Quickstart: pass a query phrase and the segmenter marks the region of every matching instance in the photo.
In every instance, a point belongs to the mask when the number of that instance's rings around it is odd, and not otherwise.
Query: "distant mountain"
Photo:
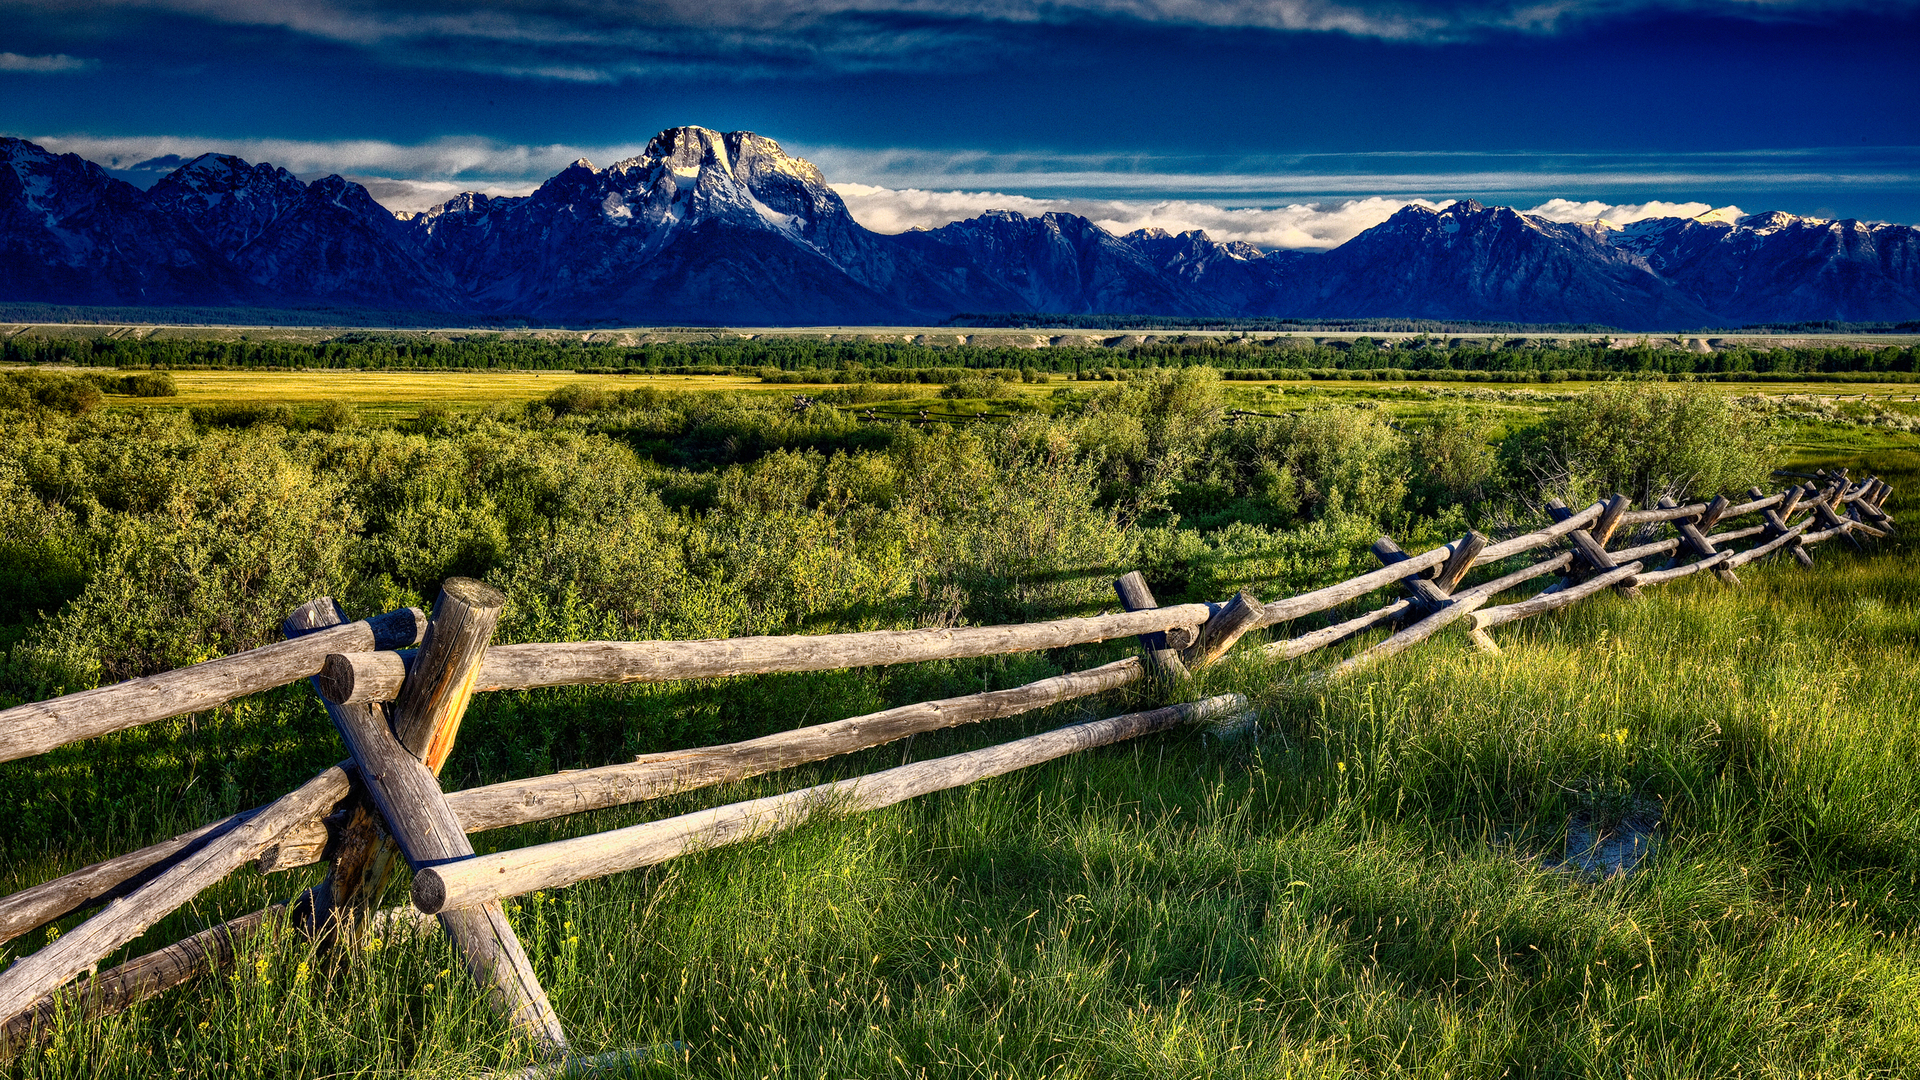
[[[266,164],[252,165],[235,156],[207,154],[191,160],[159,181],[146,195],[157,211],[194,229],[252,282],[281,297],[395,309],[455,310],[465,304],[446,272],[425,262],[404,225],[371,197],[364,187],[335,175],[305,185],[285,170]]]
[[[18,138],[0,138],[0,299],[54,303],[116,305],[219,305],[262,302],[267,298],[186,222],[159,209],[138,188],[112,177],[77,155],[56,155]]]
[[[1737,324],[1821,320],[1866,321],[1911,319],[1920,316],[1920,230],[1907,226],[1802,218],[1777,211],[1737,219],[1658,219],[1634,223],[1616,231],[1609,239],[1614,246],[1643,256],[1653,270],[1721,318]]]
[[[19,139],[0,139],[0,300],[106,305],[328,305],[575,323],[888,324],[935,322],[960,312],[1013,311],[1209,318],[1413,318],[1528,323],[1598,323],[1638,330],[1812,320],[1897,321],[1920,317],[1920,228],[1769,214],[1566,224],[1465,200],[1437,211],[1411,206],[1327,254],[1275,251],[1149,228],[1117,237],[1079,215],[996,210],[934,229],[877,235],[855,221],[817,168],[753,133],[681,127],[659,133],[641,155],[602,169],[580,160],[525,197],[461,196],[422,214],[390,215],[359,185],[335,175],[306,184],[283,169],[211,153],[191,160],[144,193],[73,155],[57,156]]]
[[[1387,316],[1530,322],[1596,322],[1630,328],[1700,326],[1722,321],[1657,273],[1641,255],[1609,245],[1602,230],[1589,226],[1560,224],[1502,207],[1487,208],[1467,199],[1437,212],[1412,204],[1323,257],[1320,264],[1284,291],[1275,314],[1329,317]]]
[[[477,307],[580,321],[793,323],[814,322],[896,322],[916,318],[915,309],[856,278],[843,263],[858,266],[875,236],[856,224],[814,166],[787,156],[774,142],[742,131],[725,135],[691,126],[662,132],[641,155],[600,171],[581,159],[524,198],[464,196],[410,220],[414,241],[429,260],[446,268]]]

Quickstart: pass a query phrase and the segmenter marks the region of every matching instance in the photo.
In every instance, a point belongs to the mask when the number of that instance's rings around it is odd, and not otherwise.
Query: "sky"
[[[1432,206],[1465,197],[1567,220],[1625,220],[1728,208],[1920,224],[1920,0],[1000,0],[0,0],[0,132],[87,157],[143,187],[192,155],[213,150],[281,164],[307,180],[337,172],[363,182],[391,210],[419,210],[467,190],[523,194],[579,156],[603,167],[640,152],[655,132],[682,124],[760,132],[820,166],[861,222],[881,232],[932,226],[994,208],[1082,213],[1110,229],[1191,228],[1269,248],[1330,248],[1413,201]]]

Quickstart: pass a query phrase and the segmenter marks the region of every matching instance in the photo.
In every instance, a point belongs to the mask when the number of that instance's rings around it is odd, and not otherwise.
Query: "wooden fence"
[[[86,908],[102,910],[0,973],[0,1059],[34,1042],[59,1016],[104,1016],[232,960],[240,937],[271,919],[284,918],[329,946],[354,943],[376,916],[375,904],[399,859],[413,869],[412,911],[437,917],[464,964],[514,1030],[548,1063],[570,1061],[566,1035],[500,905],[508,897],[659,863],[687,851],[768,835],[822,813],[867,810],[1189,722],[1241,717],[1248,703],[1233,693],[1060,728],[1000,745],[599,834],[477,856],[467,834],[661,797],[876,746],[922,732],[1022,713],[1153,678],[1171,695],[1195,669],[1218,661],[1249,630],[1295,623],[1389,586],[1401,594],[1375,609],[1264,645],[1268,657],[1295,658],[1379,626],[1395,627],[1391,635],[1320,674],[1331,679],[1410,647],[1461,620],[1480,649],[1499,651],[1488,630],[1612,589],[1624,596],[1704,570],[1735,586],[1737,567],[1783,551],[1810,568],[1809,547],[1834,538],[1888,537],[1896,527],[1882,507],[1891,489],[1876,477],[1854,482],[1840,469],[1775,494],[1633,510],[1621,495],[1576,512],[1553,502],[1549,526],[1496,543],[1478,532],[1414,555],[1384,537],[1373,547],[1381,568],[1315,591],[1264,604],[1243,592],[1222,603],[1159,607],[1137,571],[1115,582],[1123,612],[1011,626],[709,640],[488,645],[506,598],[481,582],[447,581],[430,618],[412,608],[350,623],[329,598],[305,604],[284,621],[285,642],[169,672],[0,712],[0,761],[19,759],[87,738],[205,709],[269,688],[311,678],[350,756],[275,802],[0,898],[0,944]],[[472,692],[850,668],[1056,648],[1128,637],[1140,639],[1141,655],[1013,688],[915,704],[731,744],[647,755],[633,761],[444,793],[438,781]],[[326,881],[290,902],[234,920],[82,980],[108,956],[245,863],[268,872],[327,861]],[[1490,606],[1502,594],[1536,577],[1554,580],[1528,599]],[[1545,549],[1547,556],[1503,572],[1497,563]]]

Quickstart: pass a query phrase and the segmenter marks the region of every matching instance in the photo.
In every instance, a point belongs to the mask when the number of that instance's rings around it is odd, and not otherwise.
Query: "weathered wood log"
[[[420,660],[399,695],[413,722],[407,731],[420,750],[404,745],[377,710],[341,709],[341,729],[369,795],[416,875],[428,866],[473,856],[473,849],[427,763],[415,754],[452,744],[439,728],[458,727],[486,643],[505,604],[498,591],[466,579],[451,579],[443,588]],[[568,1043],[563,1029],[499,903],[444,914],[441,923],[476,983],[489,991],[495,1006],[517,1032],[529,1038],[545,1057],[566,1052]]]
[[[1199,639],[1184,658],[1189,668],[1200,668],[1216,662],[1245,634],[1260,626],[1264,615],[1264,606],[1249,593],[1241,590],[1201,627]]]
[[[1749,501],[1729,507],[1723,516],[1724,519],[1736,519],[1761,510],[1780,505],[1785,498],[1784,494],[1766,495],[1757,487],[1748,492]]]
[[[1560,583],[1562,588],[1594,574],[1606,573],[1620,564],[1606,551],[1604,545],[1586,529],[1577,529],[1567,534],[1577,561],[1584,569],[1579,573],[1572,573]],[[1616,590],[1624,599],[1635,599],[1640,594],[1630,578],[1617,583]],[[1558,520],[1565,520],[1571,513],[1560,500],[1554,499],[1548,502],[1548,512]],[[1602,515],[1603,520],[1611,514],[1616,524],[1624,514],[1624,508],[1614,511],[1621,497],[1616,495]]]
[[[1852,531],[1861,532],[1879,539],[1887,538],[1892,533],[1867,522],[1859,512],[1860,503],[1849,505],[1846,519],[1852,523]]]
[[[1732,552],[1719,552],[1695,562],[1640,575],[1643,584],[1650,587],[1660,585],[1682,577],[1688,576],[1701,570],[1712,569],[1717,573],[1722,572],[1732,557]]]
[[[1610,553],[1617,563],[1647,559],[1655,555],[1666,554],[1676,551],[1682,542],[1678,537],[1662,540],[1623,549]]]
[[[1794,486],[1784,493],[1782,501],[1776,509],[1779,516],[1785,521],[1790,521],[1793,515],[1797,510],[1801,501],[1805,496],[1807,489],[1800,486]]]
[[[1697,526],[1690,521],[1675,521],[1675,528],[1681,535],[1685,547],[1700,558],[1705,565],[1711,567],[1722,582],[1730,586],[1738,586],[1740,581],[1733,571],[1724,565],[1726,560],[1713,558],[1719,553],[1714,544],[1703,535]],[[1675,575],[1670,569],[1659,572],[1667,576],[1657,577],[1649,574],[1650,584],[1664,581]],[[1694,569],[1705,568],[1697,565]]]
[[[1607,502],[1604,511],[1589,531],[1594,540],[1603,548],[1611,541],[1616,530],[1623,522],[1624,517],[1630,508],[1631,503],[1626,495],[1617,493]]]
[[[393,735],[437,776],[449,755],[468,704],[490,638],[507,602],[503,593],[474,579],[449,578],[442,587],[416,661],[390,712]]]
[[[1169,645],[1165,632],[1153,632],[1141,635],[1138,639],[1150,669],[1158,676],[1171,679],[1184,679],[1189,677],[1189,673],[1176,648]],[[1124,608],[1129,612],[1152,610],[1159,606],[1142,574],[1136,569],[1114,581],[1113,586]]]
[[[682,641],[594,642],[491,646],[472,689],[477,692],[556,686],[662,681],[887,665],[1057,648],[1204,624],[1214,612],[1210,605],[1195,603],[1149,610],[1004,626]],[[358,703],[394,700],[403,679],[404,665],[390,654],[347,653],[330,668],[331,701]]]
[[[1770,531],[1775,535],[1784,535],[1790,531],[1787,522],[1798,508],[1803,491],[1798,485],[1790,488],[1783,494],[1781,504],[1763,512]],[[1804,568],[1811,569],[1813,562],[1810,553],[1806,550],[1804,540],[1797,537],[1789,545],[1793,558]],[[1813,521],[1811,517],[1802,522],[1803,527]]]
[[[259,811],[255,808],[138,850],[95,863],[62,876],[18,891],[0,900],[0,944],[71,913],[109,901],[133,890],[211,841],[231,830]]]
[[[1729,544],[1765,533],[1769,530],[1769,526],[1764,523],[1748,527],[1713,534],[1706,537],[1709,543],[1713,544],[1717,550]]]
[[[1012,716],[1125,686],[1143,679],[1146,669],[1140,657],[1130,657],[1097,668],[1050,677],[1018,687],[918,703],[729,744],[645,755],[634,761],[511,781],[447,793],[446,798],[467,834],[529,823],[656,798],[743,779],[888,743],[922,732]],[[282,838],[283,857],[262,871],[291,869],[314,861],[327,842],[327,825],[316,820]]]
[[[1726,515],[1731,504],[1725,495],[1717,495],[1707,506],[1698,519],[1691,523],[1703,535],[1709,532]]]
[[[1284,660],[1307,654],[1378,625],[1392,621],[1413,608],[1413,601],[1401,599],[1382,607],[1320,630],[1266,646],[1263,653],[1270,658]]]
[[[1484,608],[1470,613],[1469,630],[1483,632],[1494,627],[1544,612],[1567,606],[1639,574],[1643,564],[1635,562],[1610,569],[1579,583],[1568,585],[1553,593],[1540,595],[1525,601],[1493,608]]]
[[[121,1012],[135,1004],[210,971],[232,965],[240,940],[287,912],[288,905],[274,905],[208,929],[152,953],[146,954],[42,997],[0,1026],[0,1061],[49,1036],[62,1011],[71,1019],[87,1021]]]
[[[1433,584],[1445,593],[1451,594],[1479,560],[1480,555],[1491,543],[1491,539],[1471,528],[1468,533],[1451,545],[1451,553],[1434,577]]]
[[[153,880],[113,902],[95,916],[0,973],[0,1017],[12,1017],[54,991],[241,866],[252,860],[285,828],[318,815],[345,796],[348,786],[345,770],[335,766],[251,816]]]
[[[1743,552],[1732,555],[1727,561],[1727,565],[1732,569],[1764,557],[1785,546],[1792,545],[1796,554],[1802,554],[1799,546],[1801,534],[1811,527],[1812,522],[1809,518],[1765,543]]]
[[[1457,594],[1446,607],[1340,663],[1325,673],[1325,678],[1336,679],[1345,676],[1364,666],[1392,656],[1425,640],[1446,626],[1467,617],[1497,594],[1527,580],[1564,569],[1572,563],[1574,556],[1569,552],[1515,571]]]
[[[1472,642],[1480,651],[1494,655],[1500,654],[1502,650],[1496,641],[1486,631],[1470,626],[1468,630],[1469,637]]]
[[[1814,499],[1812,506],[1815,519],[1829,530],[1834,531],[1839,535],[1846,537],[1857,551],[1864,551],[1864,547],[1857,538],[1850,534],[1854,523],[1850,519],[1842,518],[1835,510],[1831,499]]]
[[[0,711],[0,762],[39,754],[69,743],[176,716],[203,711],[241,697],[297,681],[319,672],[327,654],[394,648],[417,641],[426,621],[416,609],[404,609],[337,628],[324,636],[281,642],[192,666]]]
[[[874,810],[928,793],[957,787],[1092,748],[1191,723],[1243,713],[1249,705],[1242,695],[1228,694],[1179,705],[1075,724],[1000,745],[910,764],[873,774],[579,838],[532,846],[424,868],[414,876],[414,903],[422,912],[439,913],[652,865],[691,850],[719,846],[792,828],[819,814]]]
[[[376,908],[400,856],[349,760],[349,779],[354,783],[341,813],[342,823],[326,881],[314,892],[309,911],[312,931],[326,944],[346,941],[357,945],[366,933],[365,920]],[[345,614],[332,598],[323,597],[297,607],[282,622],[282,632],[290,639],[316,634],[345,621]],[[322,701],[337,731],[343,734],[350,723],[384,724],[384,714],[371,705],[340,706],[327,701],[323,692]],[[287,831],[259,857],[256,864],[264,874],[294,853],[289,846],[299,844],[308,825],[304,823]],[[310,680],[318,692],[325,671]]]
[[[1402,580],[1400,585],[1413,601],[1415,610],[1428,613],[1447,602],[1447,591],[1439,587],[1425,576],[1430,570]],[[1384,566],[1391,566],[1407,561],[1409,556],[1394,540],[1383,536],[1372,545],[1371,551]]]
[[[1443,563],[1452,555],[1451,546],[1443,546],[1369,573],[1307,593],[1267,604],[1264,625],[1273,625],[1330,608]],[[1478,562],[1484,564],[1493,563],[1512,555],[1544,546],[1573,530],[1591,524],[1603,512],[1603,504],[1596,503],[1567,520],[1530,533],[1493,544],[1481,551]]]
[[[1666,522],[1694,518],[1705,511],[1707,503],[1699,503],[1683,506],[1673,505],[1671,499],[1664,499],[1655,508],[1638,511],[1629,511],[1622,516],[1621,525],[1637,525]]]

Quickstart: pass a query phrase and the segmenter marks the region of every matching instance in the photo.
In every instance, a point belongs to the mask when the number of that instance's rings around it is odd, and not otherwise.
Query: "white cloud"
[[[333,173],[410,182],[443,183],[458,190],[488,190],[482,184],[503,190],[527,191],[583,156],[604,166],[644,152],[645,143],[591,147],[558,144],[524,145],[471,137],[446,137],[412,145],[375,140],[314,141],[281,139],[230,139],[189,136],[67,136],[29,136],[30,140],[56,153],[76,153],[111,169],[132,170],[144,163],[173,156],[184,160],[208,152],[232,154],[252,162],[270,162],[305,178]]]
[[[1005,209],[1031,216],[1052,212],[1077,214],[1118,235],[1144,228],[1159,228],[1175,234],[1200,228],[1217,241],[1242,241],[1264,248],[1330,249],[1384,220],[1411,202],[1434,210],[1445,204],[1421,199],[1401,200],[1372,197],[1332,202],[1298,203],[1277,207],[1229,207],[1188,200],[1130,200],[1032,197],[985,191],[938,191],[888,188],[861,184],[834,184],[856,220],[876,232],[895,233],[914,228],[933,228],[992,209]]]
[[[1418,153],[1388,152],[1243,158],[1095,154],[1069,155],[822,146],[789,146],[833,177],[900,189],[1110,193],[1122,197],[1239,196],[1235,201],[1274,203],[1290,199],[1360,198],[1368,196],[1534,198],[1546,190],[1609,190],[1828,187],[1907,187],[1919,181],[1909,150],[1753,152],[1648,156],[1623,154],[1555,155],[1556,168],[1538,168],[1539,155],[1516,153]]]
[[[0,72],[51,73],[65,73],[89,70],[98,66],[100,61],[94,59],[73,57],[65,54],[39,55],[23,55],[10,52],[0,52]]]
[[[1715,207],[1703,202],[1678,203],[1655,201],[1639,204],[1612,204],[1596,201],[1577,202],[1557,197],[1524,212],[1554,221],[1571,223],[1601,221],[1620,226],[1644,219],[1672,217],[1698,217],[1709,214],[1728,220],[1745,215],[1738,206]]]

